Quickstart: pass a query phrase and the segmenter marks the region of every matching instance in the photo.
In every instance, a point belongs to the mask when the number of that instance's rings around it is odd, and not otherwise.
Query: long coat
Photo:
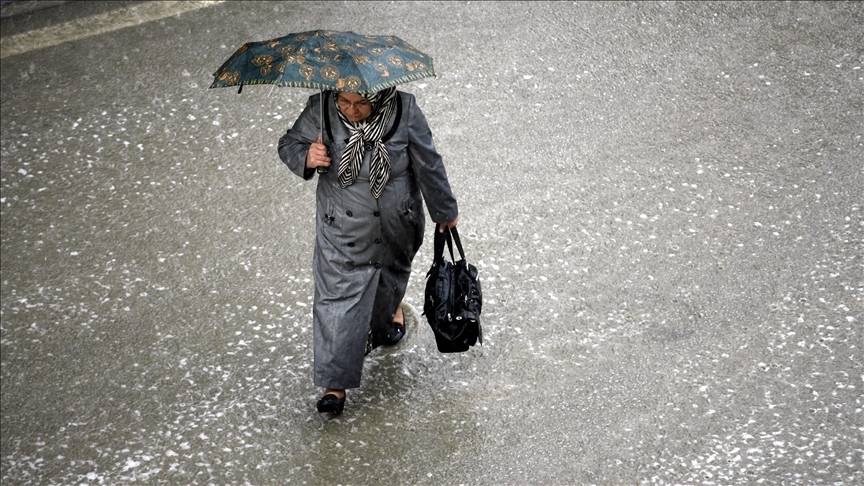
[[[368,177],[372,150],[366,150],[360,173],[355,183],[343,188],[338,181],[337,167],[350,133],[339,120],[333,94],[325,97],[325,118],[333,138],[325,135],[331,163],[329,173],[319,174],[316,195],[316,226],[313,272],[315,285],[313,314],[314,380],[317,386],[340,389],[359,387],[368,337],[377,345],[389,326],[396,308],[405,295],[412,261],[423,240],[425,217],[422,210],[424,199],[434,222],[450,221],[458,215],[457,203],[451,190],[442,160],[434,146],[429,126],[413,95],[397,91],[401,106],[384,131],[391,164],[390,178],[378,200],[371,196]],[[306,169],[305,163],[309,145],[319,134],[322,127],[319,112],[321,97],[319,93],[310,97],[304,110],[291,128],[280,139],[278,149],[281,160],[297,175],[308,180],[316,175],[315,169]]]

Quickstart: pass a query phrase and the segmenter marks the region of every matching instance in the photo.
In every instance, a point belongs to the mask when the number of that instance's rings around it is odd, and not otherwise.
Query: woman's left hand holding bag
[[[450,229],[455,228],[458,224],[459,218],[458,216],[450,221],[442,223],[437,223],[438,232],[443,233],[445,229]]]

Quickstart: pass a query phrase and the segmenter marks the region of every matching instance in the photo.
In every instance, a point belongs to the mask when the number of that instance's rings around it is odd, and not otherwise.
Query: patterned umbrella
[[[366,93],[371,93],[406,82],[435,75],[431,57],[417,50],[396,36],[370,36],[347,32],[318,30],[293,34],[269,40],[245,43],[214,73],[215,79],[210,88],[239,86],[239,94],[244,84],[268,84],[326,90]]]

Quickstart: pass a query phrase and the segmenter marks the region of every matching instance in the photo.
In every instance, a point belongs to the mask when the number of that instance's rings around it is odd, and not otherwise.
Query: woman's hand
[[[458,223],[459,219],[458,215],[457,217],[450,221],[442,223],[438,223],[437,225],[438,231],[439,233],[443,233],[445,228],[447,229],[451,229],[456,227]]]
[[[328,156],[326,147],[322,142],[321,135],[319,134],[315,141],[311,144],[307,153],[306,162],[306,168],[311,169],[319,167],[329,167],[331,163],[331,159]]]

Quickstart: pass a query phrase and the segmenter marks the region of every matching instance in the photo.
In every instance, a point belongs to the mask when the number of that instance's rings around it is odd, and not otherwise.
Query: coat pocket
[[[410,231],[413,240],[411,246],[412,250],[412,254],[416,253],[422,244],[425,222],[425,218],[423,214],[423,206],[422,201],[419,197],[409,194],[402,201],[400,205],[400,211],[402,219]]]
[[[326,227],[337,229],[340,227],[338,223],[337,217],[337,213],[336,208],[334,204],[331,200],[327,200],[327,202],[323,205],[324,209],[322,212],[322,221]]]
[[[399,209],[403,217],[407,218],[412,219],[419,213],[420,200],[416,197],[414,195],[408,194],[402,200],[399,205]]]

